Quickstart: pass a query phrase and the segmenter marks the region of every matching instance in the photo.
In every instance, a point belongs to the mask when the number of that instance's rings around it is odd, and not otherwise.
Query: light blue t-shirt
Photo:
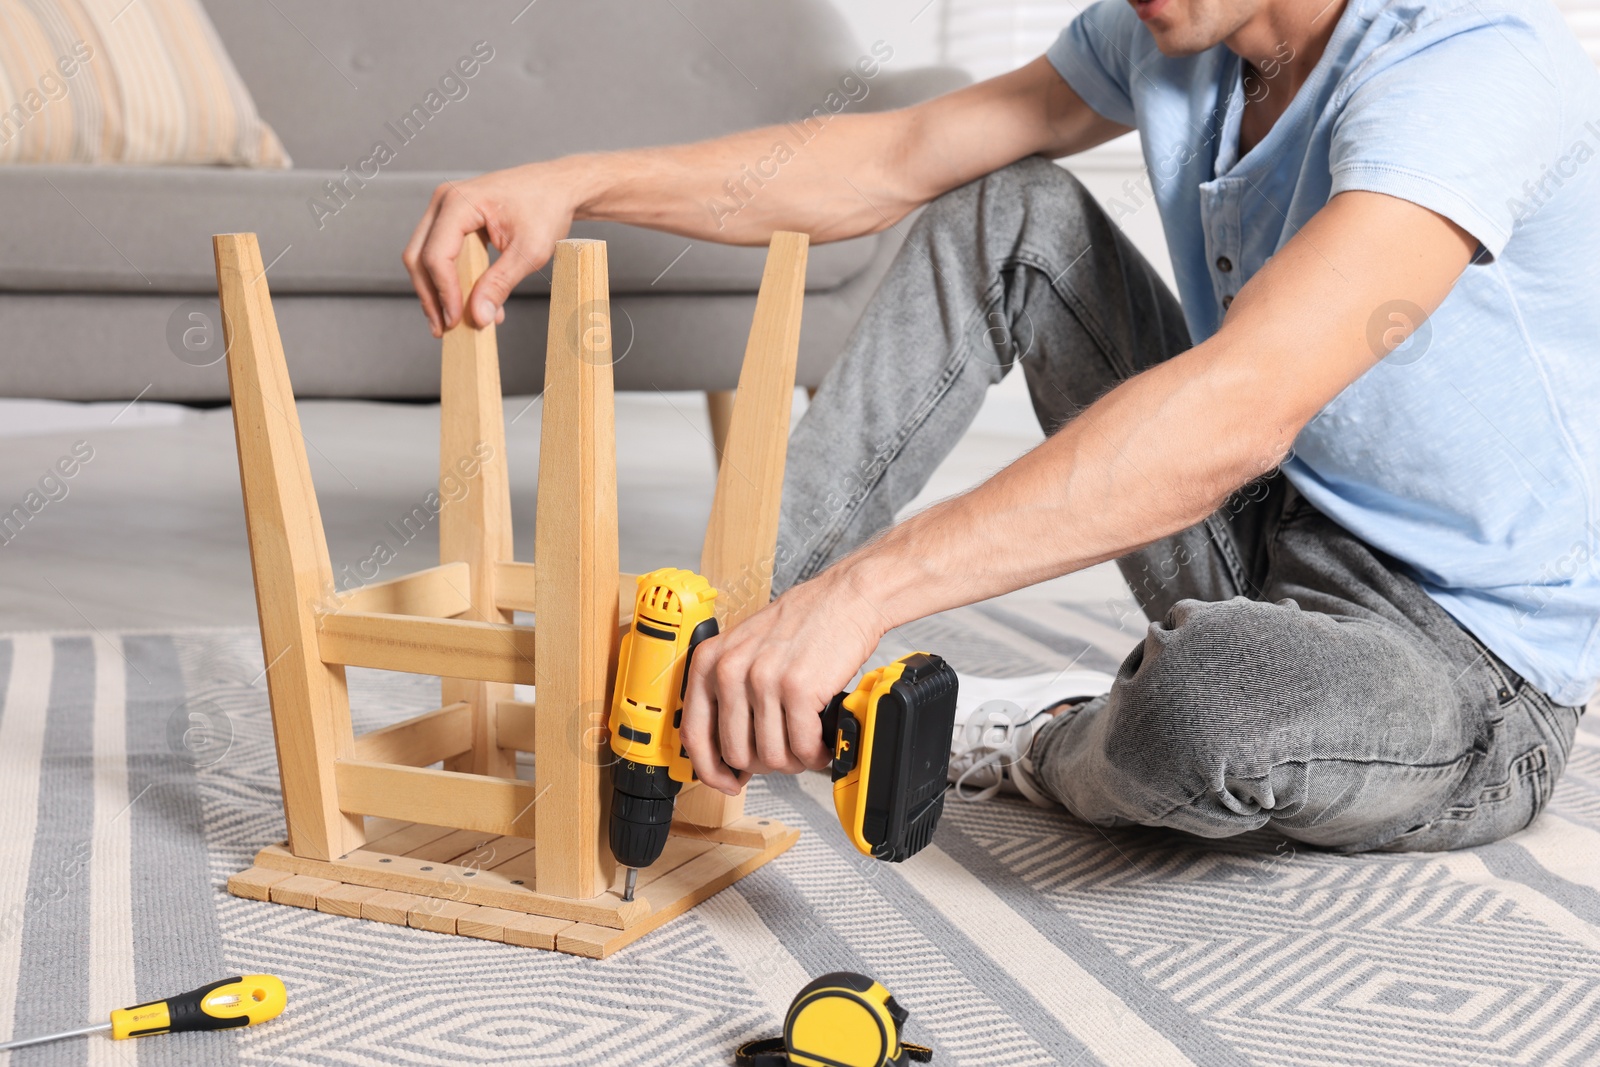
[[[1232,297],[1333,195],[1354,189],[1404,198],[1447,217],[1480,241],[1481,250],[1446,300],[1411,340],[1343,391],[1298,435],[1284,473],[1319,509],[1365,541],[1402,562],[1436,601],[1506,662],[1561,704],[1585,704],[1600,681],[1600,154],[1600,76],[1549,0],[1349,0],[1320,61],[1268,135],[1240,159],[1237,139],[1244,100],[1240,58],[1222,46],[1185,58],[1165,58],[1125,0],[1104,0],[1081,14],[1050,49],[1048,58],[1077,93],[1105,118],[1139,129],[1191,336],[1197,344],[1217,331]],[[1389,321],[1389,309],[1375,309],[1373,331],[1380,336]]]

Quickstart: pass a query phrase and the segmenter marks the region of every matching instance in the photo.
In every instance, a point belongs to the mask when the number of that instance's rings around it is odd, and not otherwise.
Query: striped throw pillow
[[[198,0],[0,0],[0,163],[226,165],[282,168],[291,164],[276,134],[260,117],[250,95]]]

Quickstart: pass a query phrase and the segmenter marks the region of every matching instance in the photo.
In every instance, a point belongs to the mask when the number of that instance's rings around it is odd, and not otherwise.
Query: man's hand
[[[692,661],[685,698],[681,731],[683,743],[702,782],[729,795],[736,794],[751,774],[824,769],[831,757],[818,717],[832,697],[845,687],[871,654],[885,631],[875,610],[854,591],[845,568],[835,567],[812,581],[798,585],[731,631],[699,646]]]
[[[470,310],[470,322],[479,327],[503,321],[503,305],[516,284],[550,260],[556,243],[568,234],[576,208],[572,187],[559,161],[553,164],[532,164],[487,174],[470,180],[447,182],[436,189],[402,256],[436,338],[463,319],[464,305]],[[460,293],[455,262],[466,234],[481,231],[501,254],[481,277],[470,295]]]

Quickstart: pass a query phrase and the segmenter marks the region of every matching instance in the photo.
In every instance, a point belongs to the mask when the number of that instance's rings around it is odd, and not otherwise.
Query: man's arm
[[[803,146],[788,127],[763,128],[691,145],[580,155],[499,171],[437,188],[402,257],[437,337],[462,317],[462,302],[454,262],[466,233],[483,230],[501,255],[478,282],[471,299],[471,320],[479,324],[499,320],[511,288],[549,259],[575,219],[609,220],[651,227],[691,237],[745,245],[765,244],[775,230],[806,231],[817,244],[881,231],[940,194],[1028,155],[1043,154],[1053,158],[1090,148],[1126,130],[1091,110],[1042,57],[1024,68],[909,108],[882,113],[836,116]],[[725,196],[724,183],[772,154],[781,141],[793,154],[739,212],[718,218],[706,205]]]
[[[936,612],[994,596],[1110,559],[1203,520],[1235,490],[1279,464],[1304,424],[1381,357],[1368,342],[1368,322],[1380,306],[1401,298],[1432,312],[1467,266],[1478,243],[1454,223],[1409,202],[1374,193],[1350,192],[1335,197],[1240,292],[1217,335],[1119,385],[1045,442],[976,488],[901,523],[696,652],[681,729],[699,777],[712,787],[733,793],[747,772],[817,770],[828,762],[816,716],[831,695],[845,686],[888,629]]]

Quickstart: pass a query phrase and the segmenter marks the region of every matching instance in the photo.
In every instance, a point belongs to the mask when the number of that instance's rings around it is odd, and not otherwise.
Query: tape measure
[[[885,987],[868,977],[850,972],[832,972],[810,982],[795,996],[786,1016],[783,1036],[750,1042],[736,1050],[737,1067],[902,1067],[911,1062],[930,1062],[932,1049],[900,1040],[899,1031],[909,1016]]]

